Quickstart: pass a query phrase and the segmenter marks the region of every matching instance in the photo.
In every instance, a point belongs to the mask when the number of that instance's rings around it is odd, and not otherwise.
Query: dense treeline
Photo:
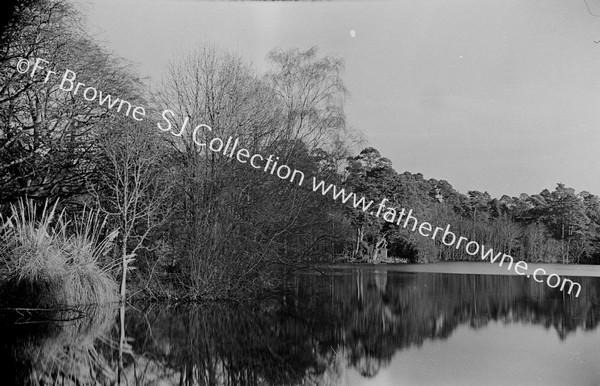
[[[122,297],[128,280],[151,295],[164,296],[175,290],[191,298],[243,296],[278,284],[281,276],[274,271],[324,252],[334,256],[349,228],[327,216],[334,204],[295,184],[206,148],[211,138],[234,138],[252,154],[260,154],[308,175],[321,175],[345,161],[353,137],[346,128],[343,106],[346,93],[342,80],[343,62],[335,57],[318,57],[316,50],[273,50],[269,56],[269,70],[261,74],[237,56],[212,46],[201,46],[173,65],[155,93],[147,91],[133,69],[89,38],[74,7],[64,0],[21,1],[12,20],[0,39],[2,62],[0,76],[0,209],[5,217],[11,215],[11,205],[25,198],[41,203],[58,203],[57,213],[64,209],[63,219],[78,219],[85,207],[96,209],[107,222],[92,238],[98,239],[118,229],[118,236],[112,240],[112,253],[99,256],[97,262],[120,280]],[[127,113],[85,99],[81,94],[61,88],[61,76],[67,68],[77,74],[77,81],[134,104],[146,106],[148,113],[143,122],[137,122]],[[16,240],[14,249],[2,252],[4,260],[12,262],[29,239],[12,233],[6,237]],[[35,237],[42,238],[69,231],[63,226],[59,231],[49,217]],[[39,57],[45,61],[35,74],[16,70],[20,59],[28,58],[32,66]],[[25,230],[29,220],[36,229],[42,226],[33,216],[22,216]],[[37,245],[31,259],[33,264],[39,264],[41,251]],[[167,123],[159,112],[168,111],[170,129],[162,130]],[[50,69],[59,76],[45,77]],[[192,130],[202,123],[204,130]]]
[[[245,296],[279,284],[278,269],[318,260],[367,258],[376,260],[386,255],[424,262],[465,258],[459,250],[448,248],[311,191],[308,182],[301,186],[235,160],[223,153],[206,149],[211,138],[235,138],[251,154],[271,155],[279,164],[333,183],[374,200],[389,199],[389,204],[413,209],[421,220],[441,225],[450,224],[457,233],[531,261],[597,262],[600,213],[598,197],[585,192],[577,194],[564,186],[532,196],[492,198],[486,193],[459,194],[446,181],[424,180],[420,174],[396,173],[388,160],[371,147],[350,158],[358,139],[347,127],[344,112],[346,92],[342,79],[343,61],[337,58],[318,55],[316,50],[272,50],[267,72],[259,73],[238,56],[211,46],[199,47],[171,66],[161,85],[149,93],[133,69],[89,37],[76,10],[65,0],[18,1],[0,39],[0,213],[7,216],[19,198],[58,204],[57,211],[64,210],[61,232],[69,232],[67,219],[78,219],[86,208],[95,209],[106,221],[103,227],[95,226],[92,241],[110,235],[111,253],[92,254],[94,262],[120,280],[122,297],[128,281],[151,296],[164,296],[176,291],[191,298]],[[60,74],[68,69],[77,73],[77,80],[149,111],[142,123],[118,110],[84,99],[81,94],[60,89],[60,77],[47,81],[47,69]],[[47,60],[47,67],[33,75],[16,71],[21,58]],[[36,237],[56,233],[50,219]],[[160,112],[169,110],[170,129],[159,130],[157,124],[167,124]],[[200,124],[211,128],[193,131]]]
[[[491,197],[487,192],[469,191],[467,195],[459,193],[446,181],[431,179],[427,180],[420,174],[403,173],[399,174],[393,169],[390,161],[373,148],[366,148],[357,157],[351,157],[345,184],[355,192],[377,202],[388,199],[386,206],[411,209],[420,221],[426,221],[444,228],[448,223],[454,233],[524,260],[535,262],[596,263],[600,261],[600,198],[586,191],[577,193],[560,182],[552,192],[546,189],[535,195],[522,194],[518,197],[503,196],[499,199]],[[385,255],[409,258],[415,261],[425,262],[478,259],[465,253],[463,248],[445,247],[439,239],[434,241],[408,229],[389,223],[378,217],[366,214],[361,210],[346,206],[357,235],[356,249],[352,251],[353,256],[377,259]]]

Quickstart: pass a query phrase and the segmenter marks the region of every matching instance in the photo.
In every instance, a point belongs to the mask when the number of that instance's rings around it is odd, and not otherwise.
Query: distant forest
[[[281,267],[296,267],[317,261],[384,260],[385,254],[415,263],[471,259],[460,251],[400,228],[314,192],[201,147],[193,140],[191,130],[179,137],[157,130],[158,112],[169,108],[179,117],[187,117],[193,125],[206,124],[214,130],[202,132],[203,139],[234,137],[253,153],[277,155],[287,165],[376,201],[390,199],[389,206],[411,208],[419,219],[442,227],[449,223],[455,233],[530,262],[599,263],[600,200],[597,196],[558,185],[553,191],[497,199],[475,190],[461,195],[447,181],[425,180],[421,174],[396,173],[389,160],[370,146],[361,151],[360,134],[349,129],[344,112],[343,59],[319,55],[316,49],[274,49],[268,56],[268,70],[261,74],[240,57],[214,46],[199,46],[171,66],[162,82],[149,90],[133,67],[110,53],[87,33],[79,13],[65,0],[18,1],[0,39],[0,212],[6,217],[19,198],[59,204],[69,218],[77,219],[84,207],[95,209],[107,219],[105,234],[118,229],[112,252],[101,261],[117,278],[119,271],[134,268],[130,279],[150,296],[165,296],[176,289],[190,297],[247,295],[279,284]],[[57,81],[45,83],[43,70],[32,77],[15,70],[20,58],[44,58],[59,74],[67,68],[76,72],[79,81],[149,109],[144,123],[60,89]]]
[[[545,189],[538,194],[530,195],[524,193],[517,197],[492,198],[487,192],[469,191],[466,195],[458,192],[445,180],[424,179],[422,174],[398,173],[393,169],[390,161],[373,148],[366,148],[358,156],[350,157],[344,180],[344,184],[376,201],[388,198],[398,207],[412,208],[421,220],[443,227],[449,224],[453,232],[523,260],[535,262],[570,263],[596,263],[600,261],[600,249],[598,228],[600,224],[600,202],[598,197],[586,191],[578,193],[559,182],[553,191]],[[362,238],[359,242],[371,260],[380,255],[376,249],[378,245],[387,245],[388,255],[404,257],[416,262],[428,262],[479,259],[466,254],[464,250],[443,246],[439,240],[434,241],[419,234],[387,222],[373,216],[365,216],[363,212],[350,206],[343,212]]]

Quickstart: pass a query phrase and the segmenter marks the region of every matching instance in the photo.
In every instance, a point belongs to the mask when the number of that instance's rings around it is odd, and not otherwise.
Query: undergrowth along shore
[[[97,304],[118,301],[118,284],[108,271],[109,267],[101,267],[100,259],[108,254],[117,235],[116,231],[110,233],[105,237],[101,237],[105,223],[96,211],[85,209],[79,221],[67,221],[64,210],[57,214],[57,203],[51,206],[46,203],[42,208],[31,200],[21,201],[16,205],[11,205],[11,215],[5,218],[0,216],[0,302],[4,306],[35,307],[49,308],[70,305]]]

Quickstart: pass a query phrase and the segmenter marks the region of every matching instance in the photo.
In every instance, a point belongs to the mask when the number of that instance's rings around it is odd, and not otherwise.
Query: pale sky
[[[422,173],[427,178],[445,179],[462,193],[472,190],[487,191],[493,196],[539,193],[544,188],[553,189],[558,182],[600,195],[600,46],[600,18],[590,15],[583,0],[509,0],[419,1],[249,2],[118,0],[79,0],[90,29],[116,54],[137,64],[141,75],[158,81],[170,62],[194,45],[208,42],[236,52],[253,63],[259,72],[266,68],[266,54],[275,47],[305,49],[318,45],[320,54],[332,54],[345,59],[344,81],[350,93],[346,106],[348,125],[365,134],[368,143],[390,159],[398,172]],[[600,15],[600,0],[587,0],[592,12]]]

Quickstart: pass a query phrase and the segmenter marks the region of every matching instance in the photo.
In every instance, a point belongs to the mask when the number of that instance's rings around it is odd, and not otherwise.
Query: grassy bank
[[[31,201],[21,202],[11,207],[10,217],[0,219],[0,300],[5,306],[34,307],[55,307],[60,306],[111,302],[117,300],[117,283],[106,270],[100,267],[99,259],[108,252],[116,235],[114,232],[104,238],[100,237],[104,224],[93,211],[84,211],[79,221],[73,222],[66,221],[64,212],[57,213],[57,205],[40,207]]]

